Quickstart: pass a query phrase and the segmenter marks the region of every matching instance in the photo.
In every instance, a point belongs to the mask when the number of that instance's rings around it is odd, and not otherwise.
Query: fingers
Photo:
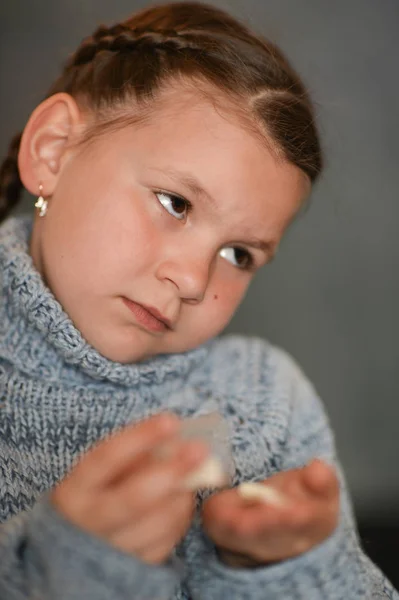
[[[138,460],[156,446],[176,435],[180,427],[180,420],[174,415],[165,413],[151,418],[138,424],[127,427],[106,441],[101,443],[86,455],[74,470],[75,482],[85,489],[106,486],[120,477]]]
[[[221,528],[226,534],[232,532],[244,536],[251,536],[257,533],[262,529],[267,528],[270,530],[281,526],[286,520],[292,509],[292,506],[269,506],[263,502],[249,503],[241,498],[238,492],[234,489],[219,493],[204,503],[203,512],[203,518],[205,529]]]
[[[173,456],[166,460],[153,459],[151,463],[147,463],[142,469],[136,469],[134,477],[126,478],[114,491],[124,497],[127,505],[134,511],[138,513],[156,504],[163,498],[173,493],[179,493],[183,490],[185,477],[197,468],[207,457],[209,450],[202,442],[192,441],[188,442],[179,442]]]
[[[260,563],[288,558],[305,552],[324,539],[331,533],[336,525],[336,517],[324,506],[331,503],[303,503],[298,506],[292,503],[290,509],[271,507],[261,503],[255,505],[235,507],[233,502],[223,508],[222,504],[212,506],[211,501],[204,507],[203,520],[204,528],[209,536],[218,546],[243,553]]]
[[[284,502],[256,501],[252,501],[242,497],[239,488],[224,491],[212,496],[203,506],[204,522],[221,524],[227,528],[231,527],[243,534],[250,534],[265,528],[269,530],[284,526],[297,530],[306,530],[314,523],[325,522],[328,527],[334,521],[339,501],[339,484],[333,468],[319,460],[316,460],[302,469],[284,472],[270,478],[267,482],[272,491],[277,493],[279,498],[284,498]]]
[[[237,488],[220,492],[204,503],[203,510],[203,525],[208,535],[220,547],[247,555],[252,559],[261,563],[289,558],[305,552],[328,537],[337,526],[339,513],[339,484],[334,469],[320,460],[316,460],[303,468],[279,473],[265,481],[267,485],[284,496],[285,503],[251,502],[241,496]]]
[[[173,494],[177,496],[182,494],[185,477],[193,470],[206,458],[208,450],[201,442],[179,442],[173,457],[163,461],[152,457],[146,460],[124,479],[119,481],[117,485],[112,485],[99,490],[95,493],[84,493],[70,498],[72,490],[70,485],[68,494],[63,490],[61,501],[55,496],[56,506],[77,525],[103,536],[108,536],[118,528],[129,526],[135,520],[139,519],[150,510],[165,501],[167,497]],[[71,501],[68,507],[68,497]]]
[[[110,538],[111,543],[123,550],[140,556],[143,561],[154,563],[161,562],[169,556],[171,549],[182,539],[188,528],[192,518],[195,504],[193,495],[188,492],[184,492],[179,495],[171,496],[164,500],[154,509],[149,510],[138,520],[126,527],[117,530]]]

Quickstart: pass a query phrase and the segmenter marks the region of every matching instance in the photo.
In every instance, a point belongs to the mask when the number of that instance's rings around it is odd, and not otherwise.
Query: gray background
[[[213,2],[243,18],[280,45],[307,82],[316,104],[328,164],[322,180],[314,191],[311,207],[289,231],[276,262],[259,276],[229,329],[267,337],[293,354],[314,382],[326,405],[336,432],[337,442],[358,512],[376,511],[381,515],[399,505],[399,443],[397,429],[399,418],[399,381],[396,375],[399,363],[397,308],[399,304],[399,248],[396,232],[399,215],[398,190],[399,126],[398,108],[399,0],[222,0]],[[147,3],[129,0],[0,0],[0,108],[1,112],[0,151],[5,152],[8,138],[23,126],[30,112],[41,98],[68,53],[101,21],[114,22]]]

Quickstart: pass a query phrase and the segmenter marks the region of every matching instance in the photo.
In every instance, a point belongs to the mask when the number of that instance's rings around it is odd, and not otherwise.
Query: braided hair
[[[248,28],[220,9],[197,2],[175,2],[145,9],[123,22],[109,27],[101,25],[92,35],[85,39],[66,63],[61,74],[51,87],[46,97],[59,92],[67,93],[102,117],[102,127],[112,120],[112,109],[116,106],[126,105],[134,99],[138,107],[151,104],[162,86],[181,76],[186,80],[209,83],[229,97],[271,140],[274,146],[285,159],[297,166],[314,182],[322,170],[322,155],[312,107],[306,88],[283,54],[276,46],[251,32]],[[21,134],[17,134],[11,142],[7,156],[0,167],[0,221],[6,217],[19,200],[22,189],[17,163]]]

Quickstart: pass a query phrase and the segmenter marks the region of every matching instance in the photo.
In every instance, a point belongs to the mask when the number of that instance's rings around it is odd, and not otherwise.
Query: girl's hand
[[[201,464],[207,455],[207,450],[200,442],[184,442],[177,437],[180,426],[180,420],[172,415],[160,415],[127,428],[111,438],[101,443],[87,454],[51,494],[51,502],[64,517],[79,527],[106,540],[115,547],[132,554],[149,563],[161,563],[168,558],[173,548],[183,537],[191,522],[194,506],[194,495],[183,488],[184,478]],[[173,452],[157,453],[165,442],[172,443]]]
[[[231,566],[238,567],[260,566],[294,557],[303,553],[325,540],[337,526],[339,510],[339,484],[334,470],[322,461],[315,460],[304,468],[280,473],[268,479],[265,483],[281,494],[284,501],[280,504],[246,500],[242,498],[236,488],[220,492],[211,497],[203,506],[203,522],[206,532],[216,545],[222,561]]]

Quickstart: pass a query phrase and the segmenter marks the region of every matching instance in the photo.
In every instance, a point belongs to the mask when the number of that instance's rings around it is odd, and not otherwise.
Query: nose
[[[195,304],[203,300],[210,278],[212,266],[212,261],[202,256],[189,256],[182,247],[178,258],[173,259],[169,259],[162,262],[157,269],[157,278],[164,281],[168,280],[174,284],[178,290],[179,295],[181,299],[187,302]]]

